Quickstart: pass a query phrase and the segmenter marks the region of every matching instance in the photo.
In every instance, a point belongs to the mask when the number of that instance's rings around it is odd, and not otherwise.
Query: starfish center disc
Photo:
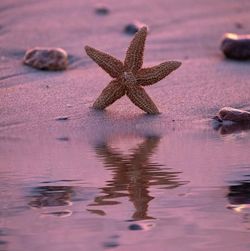
[[[125,81],[125,83],[129,85],[134,84],[136,84],[136,79],[133,73],[131,72],[124,72],[123,77]]]

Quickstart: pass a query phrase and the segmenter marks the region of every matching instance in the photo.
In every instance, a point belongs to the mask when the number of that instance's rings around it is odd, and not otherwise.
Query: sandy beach
[[[166,250],[166,246],[171,250],[231,250],[244,251],[249,249],[250,212],[249,207],[250,128],[238,126],[220,128],[213,125],[212,118],[224,106],[250,110],[250,61],[237,61],[226,59],[220,50],[221,37],[227,32],[242,34],[250,34],[250,4],[249,0],[229,1],[163,0],[147,1],[143,0],[119,2],[114,0],[107,1],[55,0],[50,1],[2,0],[0,6],[0,157],[1,162],[0,250],[31,250],[102,250],[106,249],[125,250]],[[182,62],[181,67],[156,84],[145,88],[161,112],[160,116],[148,116],[130,102],[127,97],[123,97],[104,111],[93,110],[91,106],[104,87],[110,82],[111,78],[85,54],[84,45],[90,45],[123,60],[128,46],[133,36],[124,33],[124,27],[134,21],[146,24],[149,28],[144,57],[144,66],[152,66],[167,60],[177,60]],[[59,47],[65,49],[69,55],[69,66],[67,70],[52,72],[36,70],[21,63],[26,50],[37,46],[46,47]],[[110,12],[106,15],[98,15],[94,10],[100,4],[106,6]],[[234,187],[243,184],[240,203],[235,201]],[[136,224],[140,231],[134,233],[132,224]],[[66,120],[56,120],[65,116]]]

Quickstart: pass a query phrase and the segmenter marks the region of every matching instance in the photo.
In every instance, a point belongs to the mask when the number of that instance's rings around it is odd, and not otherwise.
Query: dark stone
[[[107,242],[106,242],[102,245],[106,248],[112,248],[117,247],[120,245],[118,243],[111,241]]]
[[[132,224],[129,226],[129,230],[134,230],[132,231],[137,230],[143,230],[143,228],[138,224]]]
[[[70,211],[64,210],[66,211],[59,211],[47,213],[44,213],[44,215],[50,215],[59,217],[63,217],[70,216],[71,215],[71,211]]]
[[[245,60],[250,59],[250,35],[239,35],[231,33],[227,33],[224,37],[221,44],[221,49],[225,56],[232,59]]]
[[[133,35],[137,32],[144,26],[146,26],[145,24],[137,22],[133,23],[132,23],[125,26],[124,31],[125,33],[129,35]]]
[[[237,22],[236,21],[235,26],[236,28],[241,29],[243,28],[243,25],[241,23]]]
[[[95,8],[95,12],[96,14],[104,16],[109,14],[110,11],[107,7],[103,6],[99,6]]]
[[[69,117],[65,116],[61,116],[56,118],[54,118],[58,121],[64,121],[69,119]]]
[[[56,71],[57,70],[64,70],[67,68],[68,62],[68,56],[66,51],[60,48],[40,48],[38,47],[33,49],[29,49],[26,53],[24,57],[23,63],[37,69],[44,70]]]
[[[225,107],[221,109],[220,108],[218,115],[218,121],[225,121],[225,120],[234,122],[243,123],[250,123],[250,112],[243,110],[237,109],[230,107]]]
[[[64,136],[66,137],[61,136],[63,137],[58,137],[57,140],[62,141],[69,141],[69,137]]]

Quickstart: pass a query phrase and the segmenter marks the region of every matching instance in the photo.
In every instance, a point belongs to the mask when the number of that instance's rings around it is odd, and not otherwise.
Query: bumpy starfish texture
[[[93,105],[93,108],[101,110],[105,109],[107,107],[126,94],[130,100],[137,106],[148,114],[159,114],[159,110],[145,91],[143,87],[154,84],[164,78],[181,65],[181,62],[175,61],[168,61],[152,67],[146,68],[142,68],[145,42],[147,34],[147,28],[143,27],[137,32],[130,45],[127,51],[124,63],[108,54],[100,51],[89,46],[85,46],[86,54],[111,76],[113,79],[102,92]]]

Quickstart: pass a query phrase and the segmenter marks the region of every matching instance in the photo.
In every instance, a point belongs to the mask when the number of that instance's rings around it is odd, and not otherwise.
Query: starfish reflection
[[[150,187],[155,186],[159,186],[162,188],[175,188],[185,183],[186,182],[179,181],[177,177],[178,173],[170,170],[162,169],[162,165],[149,160],[156,150],[160,142],[160,137],[156,136],[147,136],[142,143],[138,144],[136,148],[130,149],[129,153],[125,154],[111,146],[108,142],[102,144],[95,147],[96,155],[104,162],[104,166],[112,171],[112,179],[106,182],[106,186],[101,188],[101,195],[96,196],[93,203],[88,206],[98,206],[98,207],[110,205],[115,205],[121,203],[116,199],[124,197],[128,197],[135,209],[131,219],[135,220],[152,219],[154,218],[148,215],[148,211],[149,203],[154,197],[150,195]],[[88,209],[93,213],[101,215],[106,215],[105,211],[101,210],[96,210]]]

